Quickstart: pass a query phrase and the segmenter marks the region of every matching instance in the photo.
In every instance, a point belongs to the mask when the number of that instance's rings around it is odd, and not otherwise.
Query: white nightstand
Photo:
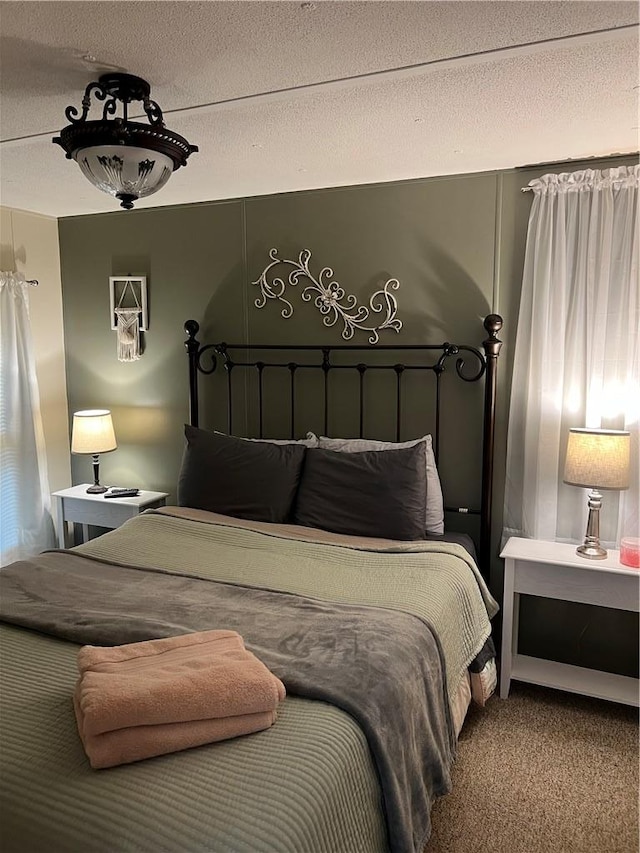
[[[520,594],[526,594],[567,601],[572,601],[636,612],[640,610],[640,571],[620,564],[618,551],[611,550],[605,560],[588,560],[577,555],[573,545],[518,538],[510,538],[501,554],[505,561],[500,692],[501,699],[508,697],[511,679],[537,684],[636,706],[640,704],[638,679],[518,654],[518,620]]]
[[[164,506],[169,493],[140,490],[139,495],[135,497],[106,499],[103,494],[95,494],[87,493],[88,483],[55,492],[51,495],[56,499],[56,526],[59,548],[67,548],[67,523],[81,523],[83,528],[83,543],[89,539],[89,525],[113,529],[146,509]]]

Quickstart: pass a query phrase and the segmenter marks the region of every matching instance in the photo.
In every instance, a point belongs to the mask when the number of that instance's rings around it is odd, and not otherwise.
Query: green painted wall
[[[177,207],[68,218],[59,221],[69,409],[105,407],[112,409],[119,450],[101,458],[101,481],[168,491],[174,498],[183,445],[182,425],[189,416],[183,322],[191,317],[201,322],[201,340],[271,343],[341,343],[340,328],[325,329],[316,309],[293,292],[294,317],[284,321],[275,302],[259,311],[253,304],[260,291],[251,284],[267,264],[269,248],[278,247],[280,257],[296,258],[303,247],[312,250],[311,269],[317,274],[322,266],[332,266],[335,278],[362,303],[391,276],[399,280],[398,315],[405,323],[399,337],[388,331],[380,342],[416,343],[449,341],[480,345],[485,335],[480,320],[491,311],[502,314],[505,321],[500,367],[496,454],[492,586],[499,596],[503,573],[499,553],[505,473],[506,430],[512,359],[531,194],[519,191],[528,181],[547,172],[575,170],[581,163],[305,192]],[[622,642],[608,668],[627,673],[637,668],[637,621],[623,624],[619,613],[530,600],[523,609],[522,628],[526,651],[539,644],[558,658],[601,663],[601,651],[591,649],[590,637],[610,636],[612,625]],[[454,414],[445,425],[445,439],[458,449],[442,466],[446,502],[452,505],[477,505],[477,492],[471,484],[479,472],[479,434],[473,430],[481,415],[481,393],[451,384]],[[144,355],[138,362],[121,364],[116,358],[116,333],[110,329],[108,276],[127,274],[148,276],[149,330],[144,336]],[[89,480],[89,460],[72,456],[73,482]],[[208,424],[224,428],[224,420],[208,397]],[[632,157],[588,162],[591,169],[631,162]],[[451,524],[475,534],[472,520],[456,517]],[[271,435],[285,422],[273,417]],[[338,415],[331,431],[335,434],[343,428]],[[408,395],[420,404],[418,389]],[[304,428],[321,429],[315,421]]]

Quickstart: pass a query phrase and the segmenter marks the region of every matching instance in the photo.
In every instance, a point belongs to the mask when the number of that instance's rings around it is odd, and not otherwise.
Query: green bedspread
[[[200,511],[169,507],[144,514],[114,531],[75,549],[84,555],[139,566],[157,567],[174,572],[299,594],[331,601],[394,608],[421,618],[435,630],[445,653],[448,694],[452,699],[471,660],[477,655],[490,633],[490,619],[498,609],[472,559],[462,546],[443,542],[393,542],[344,536],[292,526],[243,521]],[[216,559],[212,562],[208,548],[215,545]]]
[[[102,772],[89,771],[75,728],[71,704],[77,645],[2,625],[2,762],[0,814],[3,850],[100,851],[289,851],[299,853],[362,853],[387,849],[377,778],[365,738],[350,716],[327,704],[288,696],[274,728],[251,736]],[[325,600],[381,606],[408,612],[434,625],[443,646],[450,694],[454,694],[467,666],[486,640],[495,605],[458,546],[340,542],[328,546],[321,541],[331,536],[259,525],[250,530],[241,523],[196,513],[187,519],[183,510],[143,514],[112,533],[74,550],[95,559],[160,568],[170,572],[290,592]]]

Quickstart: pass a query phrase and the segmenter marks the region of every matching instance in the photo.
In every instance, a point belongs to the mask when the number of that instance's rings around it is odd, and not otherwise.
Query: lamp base
[[[583,558],[592,559],[607,559],[607,551],[598,545],[588,544],[584,544],[576,548],[576,553]]]
[[[93,494],[99,494],[108,491],[108,488],[101,485],[92,485],[86,489],[86,493]]]
[[[583,558],[599,560],[607,558],[607,551],[600,545],[599,530],[599,511],[601,507],[602,497],[601,493],[596,489],[592,489],[589,494],[588,503],[589,510],[586,534],[583,544],[576,549],[576,553]]]

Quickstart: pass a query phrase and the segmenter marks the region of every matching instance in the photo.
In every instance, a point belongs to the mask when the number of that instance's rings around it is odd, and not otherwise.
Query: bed
[[[472,696],[482,705],[496,684],[490,621],[497,608],[482,576],[488,574],[494,414],[500,317],[489,315],[483,350],[448,343],[383,350],[364,363],[356,347],[286,348],[199,344],[197,322],[188,321],[190,420],[176,506],[149,511],[113,531],[70,550],[49,552],[0,572],[2,670],[0,836],[3,851],[212,851],[294,853],[370,853],[421,851],[430,836],[430,804],[448,791],[456,739]],[[287,687],[274,724],[263,731],[102,770],[91,770],[79,738],[71,702],[81,644],[109,646],[218,628],[237,630],[250,648]],[[424,496],[441,452],[441,381],[451,362],[453,377],[471,384],[483,380],[482,417],[483,429],[477,562],[467,538],[426,532]],[[402,376],[427,369],[434,378],[436,423],[430,435],[401,442]],[[362,450],[367,425],[366,378],[374,371],[392,375],[396,430],[388,446]],[[347,395],[356,403],[356,424],[348,447],[332,445],[331,374],[353,370],[361,392]],[[268,441],[265,407],[270,369],[283,371],[287,381],[279,413],[287,422],[289,436]],[[200,373],[222,378],[227,402],[215,406],[219,432],[201,427]],[[300,378],[317,368],[320,382],[311,395],[323,408],[317,432],[300,425]],[[357,501],[348,498],[355,476],[364,486]],[[236,379],[243,370],[255,379]]]

